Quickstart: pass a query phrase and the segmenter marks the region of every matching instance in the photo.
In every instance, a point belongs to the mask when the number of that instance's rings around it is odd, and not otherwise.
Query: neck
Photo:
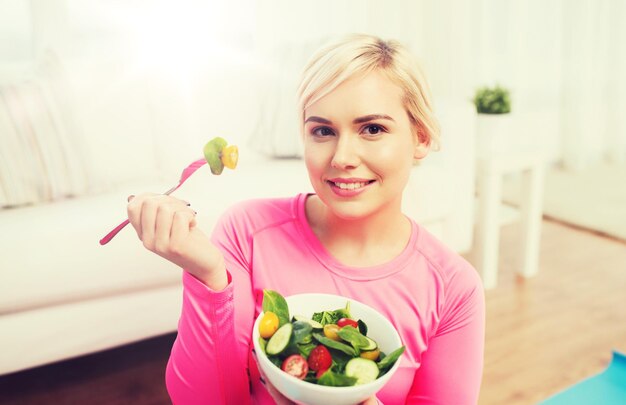
[[[368,266],[385,263],[400,254],[405,247],[410,237],[411,229],[410,221],[401,212],[401,201],[394,202],[369,216],[357,219],[347,219],[336,216],[321,202],[317,196],[311,196],[307,202],[307,218],[313,231],[324,246],[331,254],[345,264],[359,266]]]

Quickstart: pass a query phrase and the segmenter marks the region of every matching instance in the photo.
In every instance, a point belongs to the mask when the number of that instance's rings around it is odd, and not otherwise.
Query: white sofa
[[[100,65],[88,75],[79,75],[85,64],[66,62],[64,69],[73,97],[60,107],[76,131],[88,162],[89,190],[81,196],[0,211],[0,374],[5,374],[175,331],[181,304],[180,269],[144,249],[129,226],[106,246],[99,246],[98,240],[125,218],[126,196],[143,191],[162,192],[176,182],[183,166],[200,156],[203,143],[217,134],[240,145],[240,165],[236,171],[213,177],[205,166],[174,194],[191,202],[198,215],[200,226],[209,232],[222,211],[235,201],[256,197],[290,196],[310,189],[303,162],[298,159],[277,159],[263,156],[250,150],[248,137],[260,135],[254,131],[262,98],[254,89],[259,77],[247,67],[238,67],[218,72],[203,72],[208,81],[194,84],[195,103],[187,105],[180,92],[156,79],[143,77],[119,86],[103,81],[116,73]],[[438,102],[438,113],[442,127],[442,150],[432,154],[415,169],[405,195],[405,211],[460,253],[471,247],[473,217],[475,112],[467,101]],[[9,84],[12,78],[5,76],[0,83]]]

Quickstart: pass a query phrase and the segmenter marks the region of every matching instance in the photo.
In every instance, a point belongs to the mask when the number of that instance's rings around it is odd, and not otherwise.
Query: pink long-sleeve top
[[[212,240],[224,254],[229,282],[225,290],[213,291],[188,273],[183,272],[184,296],[177,338],[173,346],[166,373],[167,389],[174,404],[274,404],[260,379],[252,350],[252,324],[262,309],[263,289],[273,289],[284,296],[310,292],[337,294],[366,303],[384,314],[397,329],[406,348],[397,372],[376,397],[383,404],[432,404],[455,405],[476,404],[482,376],[484,339],[484,294],[479,277],[470,264],[414,222],[410,239],[403,252],[388,263],[364,268],[347,267],[331,256],[312,231],[305,217],[305,193],[292,198],[253,200],[237,204],[225,213],[214,230]]]

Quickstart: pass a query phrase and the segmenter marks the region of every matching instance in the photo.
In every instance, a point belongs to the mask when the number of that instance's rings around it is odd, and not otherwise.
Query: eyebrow
[[[354,124],[358,124],[371,121],[384,119],[385,120],[389,120],[393,122],[395,122],[395,120],[391,117],[387,115],[383,114],[373,114],[364,116],[354,119],[353,122]]]
[[[353,124],[358,124],[380,119],[389,120],[395,122],[393,118],[385,114],[372,114],[356,118],[353,120]],[[321,117],[315,116],[311,116],[306,119],[304,123],[311,122],[315,122],[329,125],[333,123],[329,120]]]
[[[316,116],[311,116],[306,119],[304,123],[311,122],[315,122],[324,124],[328,124],[329,125],[333,123],[329,120]]]

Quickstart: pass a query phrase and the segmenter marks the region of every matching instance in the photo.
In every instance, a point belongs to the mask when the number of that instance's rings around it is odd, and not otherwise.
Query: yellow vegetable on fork
[[[210,167],[211,171],[214,175],[220,175],[225,167],[231,169],[235,169],[238,161],[238,148],[234,145],[228,145],[227,141],[220,137],[215,137],[204,146],[204,156]]]

